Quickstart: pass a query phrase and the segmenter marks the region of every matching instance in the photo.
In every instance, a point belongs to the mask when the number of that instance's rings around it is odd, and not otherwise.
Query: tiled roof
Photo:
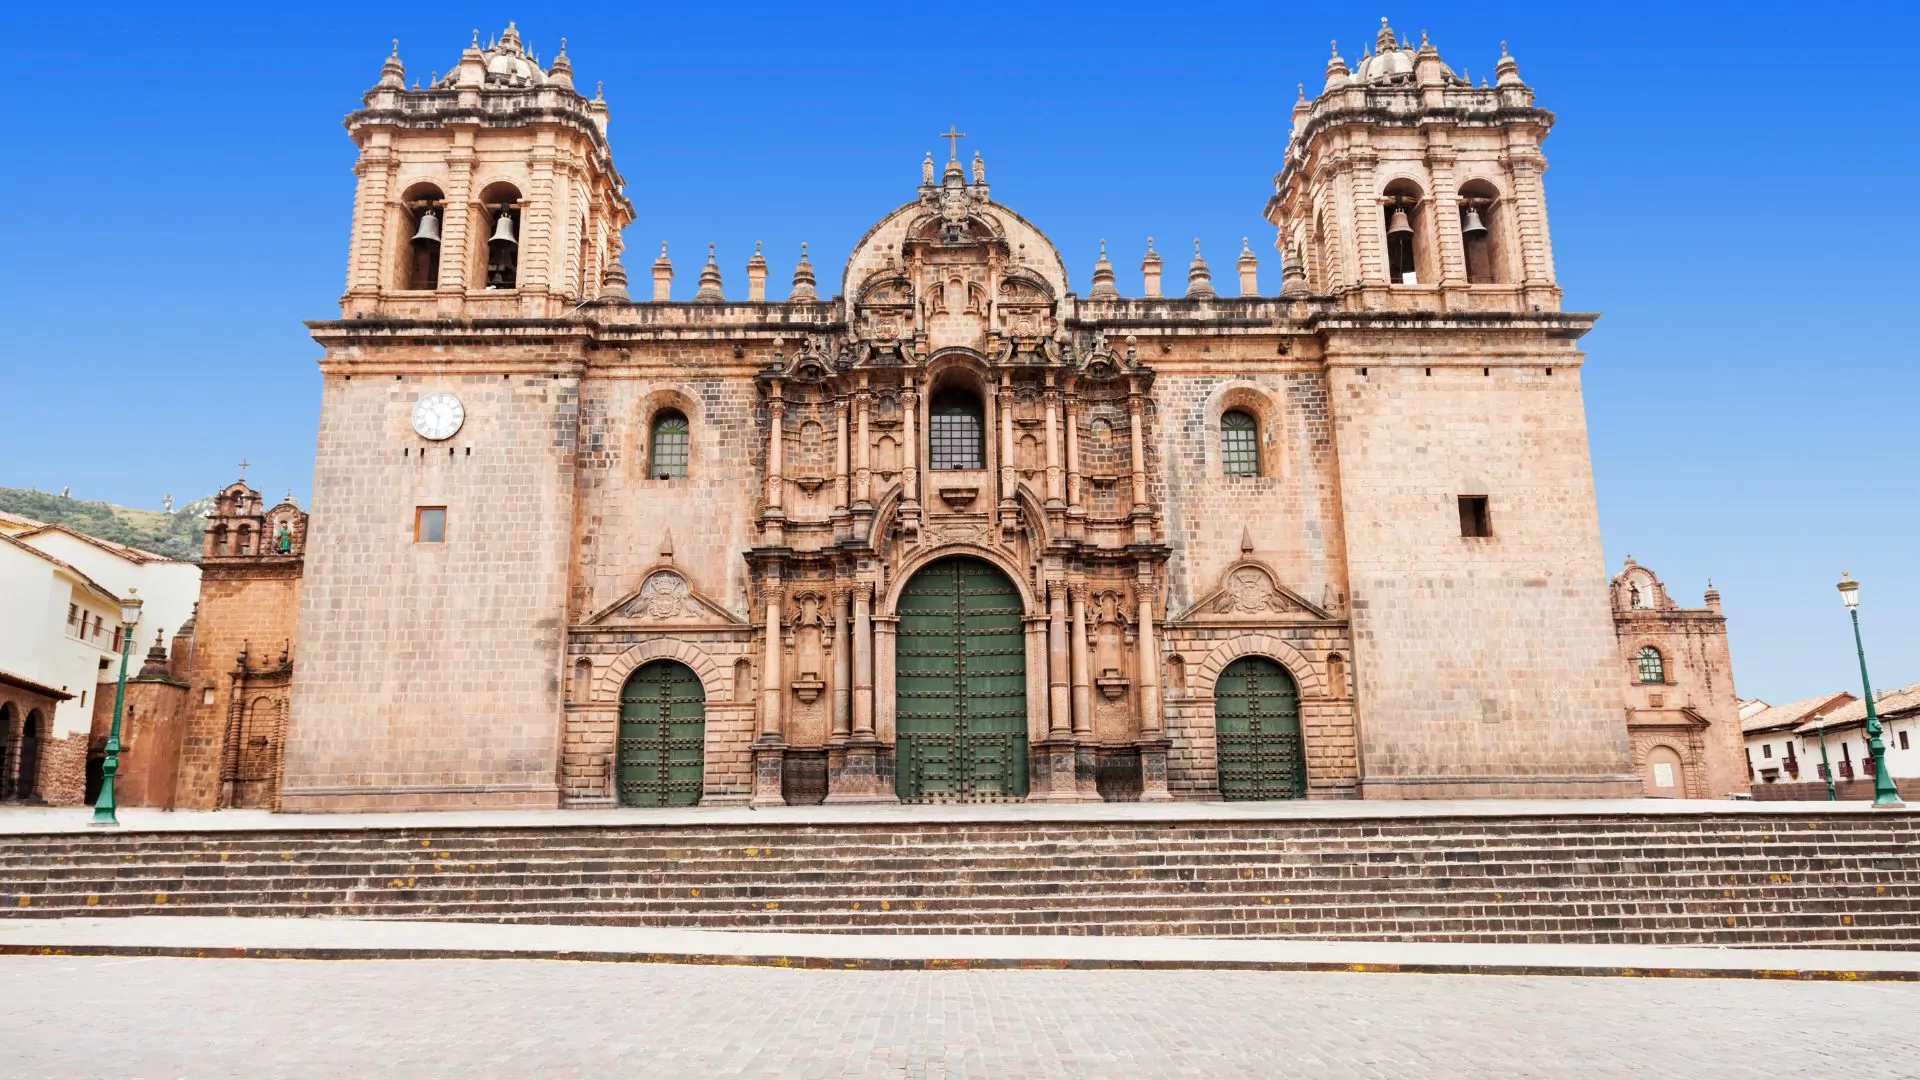
[[[112,541],[104,540],[81,532],[63,524],[45,524],[17,534],[22,539],[29,539],[50,532],[64,533],[136,564],[179,561]]]
[[[1866,717],[1865,702],[1856,700],[1822,716],[1809,720],[1795,730],[1810,733],[1855,725],[1863,725]],[[1920,711],[1920,682],[1876,695],[1875,702],[1876,713],[1883,719],[1890,715]]]
[[[45,525],[46,523],[21,515],[0,510],[0,521],[10,525],[31,528],[35,528]]]
[[[1781,729],[1804,723],[1814,714],[1843,702],[1851,696],[1840,692],[1769,707],[1741,722],[1741,731],[1748,734],[1760,731]]]
[[[0,542],[28,553],[72,575],[84,584],[114,603],[120,602],[118,596],[96,581],[80,569],[34,546],[5,533],[0,533]]]

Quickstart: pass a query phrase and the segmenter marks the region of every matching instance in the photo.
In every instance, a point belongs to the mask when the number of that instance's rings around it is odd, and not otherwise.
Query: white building
[[[1866,709],[1863,701],[1855,699],[1802,723],[1795,731],[1811,779],[1821,779],[1821,744],[1824,738],[1826,753],[1837,780],[1873,779],[1865,731]],[[1888,772],[1895,780],[1920,779],[1920,682],[1896,689],[1875,694],[1875,710],[1882,722]],[[1920,796],[1920,790],[1902,793],[1910,797]]]
[[[1797,730],[1800,726],[1857,700],[1852,694],[1839,692],[1778,705],[1756,700],[1742,702],[1740,713],[1751,781],[1759,798],[1759,789],[1765,785],[1817,779],[1817,753],[1811,765],[1804,760]]]

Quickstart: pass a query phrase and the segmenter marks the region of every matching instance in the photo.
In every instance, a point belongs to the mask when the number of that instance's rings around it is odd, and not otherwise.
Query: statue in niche
[[[292,542],[292,533],[290,527],[283,521],[279,525],[275,540],[275,552],[282,554],[287,554],[291,552]]]

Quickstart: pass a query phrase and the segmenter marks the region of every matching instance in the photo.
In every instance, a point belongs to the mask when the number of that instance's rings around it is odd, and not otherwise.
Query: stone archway
[[[1684,755],[1673,747],[1663,743],[1656,743],[1648,748],[1644,775],[1647,796],[1658,798],[1688,798],[1688,780]]]
[[[984,559],[953,555],[927,564],[906,582],[897,599],[898,626],[895,655],[896,795],[906,801],[984,801],[1023,797],[1028,793],[1026,648],[1021,594],[1010,578]]]

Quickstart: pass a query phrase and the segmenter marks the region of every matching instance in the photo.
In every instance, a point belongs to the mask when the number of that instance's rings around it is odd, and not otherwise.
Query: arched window
[[[1252,415],[1242,410],[1230,410],[1221,416],[1221,448],[1224,474],[1228,476],[1259,476],[1260,470],[1257,423]]]
[[[969,470],[985,468],[984,447],[984,411],[979,397],[965,390],[947,389],[936,392],[930,404],[929,419],[930,456],[929,465],[932,470]]]
[[[685,478],[688,474],[690,439],[690,429],[688,419],[678,411],[664,410],[655,415],[651,431],[648,475],[656,479]]]
[[[1665,682],[1663,657],[1659,650],[1652,646],[1644,646],[1637,653],[1637,668],[1639,682],[1643,684],[1661,684]]]
[[[510,184],[497,183],[488,186],[482,193],[480,200],[484,211],[482,222],[486,244],[485,288],[491,290],[517,288],[518,243],[521,223],[520,192]]]
[[[1472,284],[1490,284],[1500,281],[1499,237],[1496,217],[1497,191],[1485,180],[1473,180],[1462,186],[1459,201],[1460,224],[1468,282]]]
[[[405,211],[403,222],[407,237],[399,287],[404,290],[431,290],[437,288],[445,207],[445,197],[435,185],[423,183],[409,189],[402,200]]]

